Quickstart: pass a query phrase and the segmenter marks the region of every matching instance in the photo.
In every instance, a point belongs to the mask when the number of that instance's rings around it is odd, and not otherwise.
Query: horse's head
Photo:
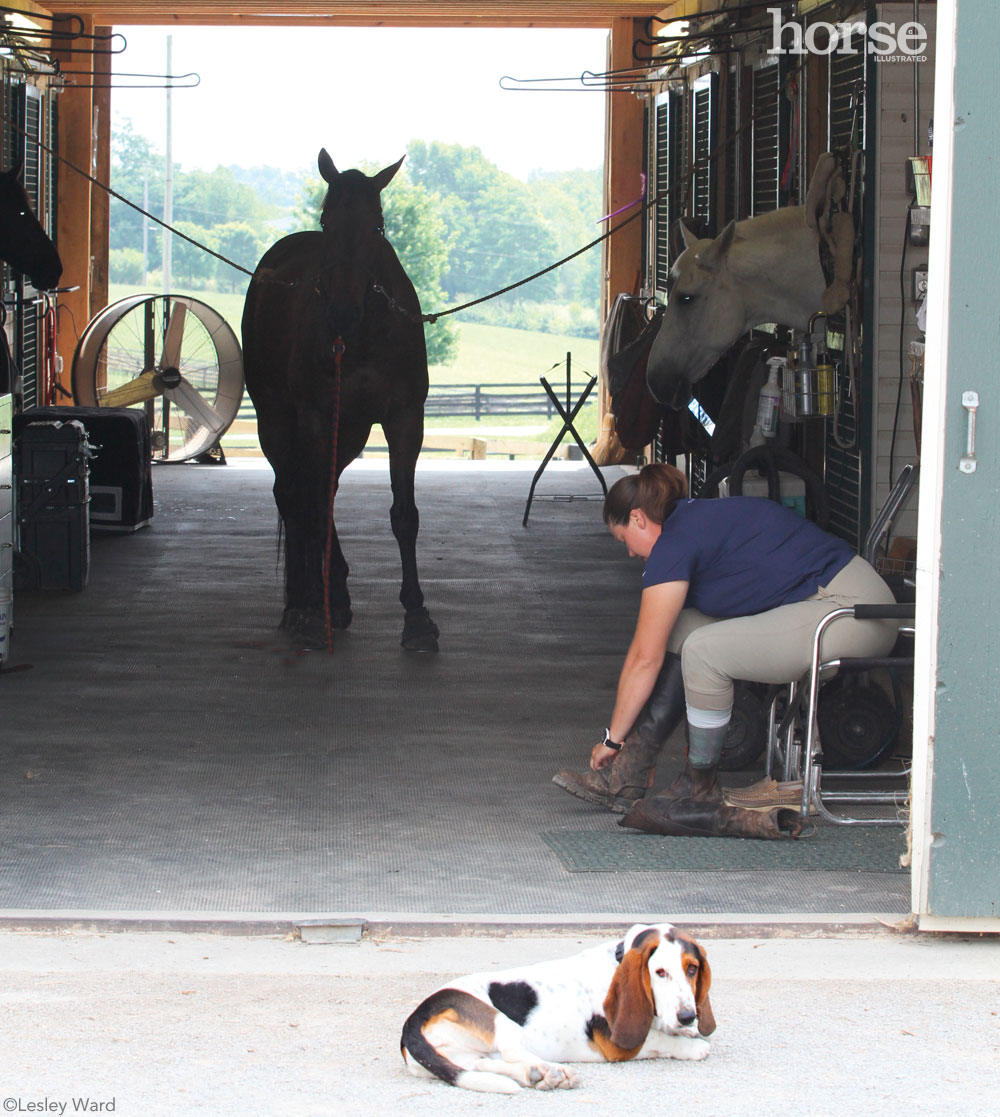
[[[403,158],[370,177],[357,169],[339,172],[324,148],[319,154],[318,163],[320,174],[329,185],[324,202],[320,221],[324,240],[324,270],[319,284],[327,303],[333,330],[345,338],[356,331],[362,319],[366,295],[372,287],[384,235],[384,223],[380,195],[402,165]]]
[[[26,274],[37,289],[46,290],[55,287],[62,273],[62,264],[56,249],[36,218],[20,180],[21,165],[0,173],[0,257],[15,270]]]
[[[660,403],[678,409],[683,408],[691,398],[691,385],[702,377],[747,329],[747,309],[738,281],[730,271],[728,258],[735,234],[735,222],[731,222],[716,239],[697,239],[680,222],[685,248],[672,267],[668,282],[668,299],[657,335],[651,349],[647,367],[647,380],[650,391]]]

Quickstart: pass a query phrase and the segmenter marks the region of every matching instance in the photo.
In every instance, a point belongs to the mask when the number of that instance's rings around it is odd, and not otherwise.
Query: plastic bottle
[[[781,389],[778,384],[778,369],[786,364],[783,357],[772,357],[767,360],[769,368],[768,380],[761,390],[759,395],[756,427],[765,438],[770,438],[775,436],[777,432],[781,398]]]

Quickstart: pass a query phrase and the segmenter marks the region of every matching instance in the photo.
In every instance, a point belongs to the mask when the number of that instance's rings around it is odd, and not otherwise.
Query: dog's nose
[[[695,1023],[697,1019],[697,1013],[693,1010],[682,1010],[677,1013],[678,1022],[681,1026],[688,1027]]]

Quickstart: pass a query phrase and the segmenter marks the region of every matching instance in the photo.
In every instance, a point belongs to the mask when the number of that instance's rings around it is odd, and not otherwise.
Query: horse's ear
[[[710,244],[700,251],[697,258],[700,265],[705,268],[712,271],[720,270],[725,263],[734,238],[736,222],[732,220],[725,228]]]
[[[380,193],[385,188],[399,170],[406,156],[405,155],[395,163],[385,168],[372,177],[372,179]]]
[[[339,173],[327,151],[324,148],[320,150],[318,158],[318,168],[322,177],[328,184],[332,184],[339,175]]]
[[[22,174],[24,165],[24,160],[22,156],[13,166],[6,171],[0,172],[0,176],[5,177],[13,181],[19,180]]]
[[[682,216],[678,221],[679,228],[685,249],[690,248],[699,238],[687,226],[684,218]]]

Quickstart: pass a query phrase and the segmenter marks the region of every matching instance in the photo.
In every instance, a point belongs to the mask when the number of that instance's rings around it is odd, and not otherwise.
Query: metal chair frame
[[[893,790],[851,789],[823,790],[824,769],[818,719],[818,700],[824,676],[846,671],[862,672],[880,668],[912,670],[913,656],[857,657],[823,660],[821,650],[824,632],[837,620],[848,616],[860,619],[899,619],[900,634],[913,637],[914,604],[908,602],[889,605],[861,605],[833,610],[820,621],[815,630],[810,667],[804,678],[778,690],[770,706],[765,771],[771,775],[779,764],[783,781],[802,781],[801,815],[807,818],[811,813],[837,825],[903,825],[911,766],[904,764],[898,772],[829,771],[824,774],[839,781],[854,782],[876,778],[880,781],[904,780],[906,788]],[[917,478],[916,466],[905,466],[867,535],[862,556],[872,563],[893,519],[911,493]],[[831,811],[827,805],[837,803],[891,805],[896,809],[891,817],[852,817]],[[779,707],[784,704],[784,713],[779,719]]]

